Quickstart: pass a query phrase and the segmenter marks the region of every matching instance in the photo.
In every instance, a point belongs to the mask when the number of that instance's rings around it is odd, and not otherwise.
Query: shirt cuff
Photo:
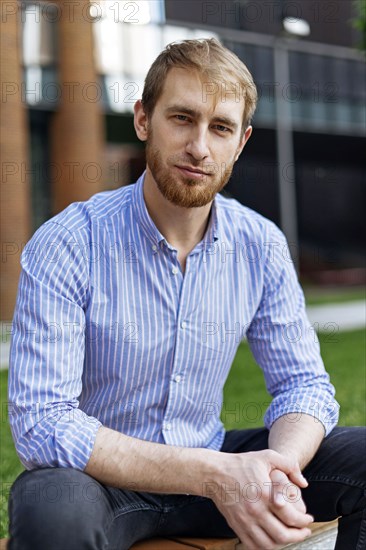
[[[314,421],[323,425],[326,437],[337,424],[339,416],[339,405],[333,397],[323,395],[317,399],[316,397],[310,398],[305,395],[292,395],[290,399],[284,394],[274,398],[267,410],[264,417],[264,423],[269,431],[275,421],[282,416],[289,414],[289,422],[295,423],[299,421],[303,413],[313,417]]]
[[[61,414],[49,411],[35,424],[20,437],[15,436],[21,431],[16,421],[12,428],[15,438],[17,451],[22,464],[28,469],[51,467],[63,467],[84,470],[91,456],[97,433],[102,424],[98,419],[88,415],[78,408],[70,408]],[[21,416],[18,421],[22,422]]]

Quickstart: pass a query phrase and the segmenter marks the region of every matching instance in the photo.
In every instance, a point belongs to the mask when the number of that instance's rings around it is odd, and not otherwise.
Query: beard
[[[159,149],[153,146],[152,131],[149,130],[146,145],[146,161],[158,188],[165,199],[178,206],[188,208],[205,206],[213,200],[216,194],[222,190],[227,184],[231,176],[235,161],[234,159],[228,164],[222,164],[221,169],[212,163],[201,163],[194,162],[183,155],[173,155],[164,163]],[[209,173],[201,179],[192,179],[176,172],[175,165],[188,165]]]

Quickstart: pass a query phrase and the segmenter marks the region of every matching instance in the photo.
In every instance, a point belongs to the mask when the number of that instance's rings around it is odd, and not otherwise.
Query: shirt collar
[[[163,241],[168,247],[173,248],[166,240],[164,236],[160,232],[149,215],[146,205],[143,193],[144,180],[146,172],[146,170],[135,183],[132,195],[132,203],[135,215],[142,230],[153,245],[158,246]],[[219,239],[219,205],[215,197],[212,205],[210,215],[210,220],[206,231],[202,241],[196,246],[205,246],[210,245]]]
[[[145,234],[147,238],[151,241],[153,245],[158,245],[162,241],[166,241],[164,237],[160,232],[154,223],[149,214],[146,205],[143,193],[143,187],[146,170],[140,177],[137,181],[134,187],[132,194],[132,202],[134,210],[135,215],[140,226],[142,230]]]

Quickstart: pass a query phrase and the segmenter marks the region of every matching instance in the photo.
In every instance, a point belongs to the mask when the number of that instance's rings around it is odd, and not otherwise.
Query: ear
[[[148,122],[141,100],[137,100],[134,106],[134,125],[137,136],[141,141],[146,141],[148,132]]]
[[[252,126],[248,126],[248,127],[245,131],[243,136],[241,139],[239,146],[237,150],[237,153],[235,157],[235,162],[237,161],[243,149],[250,137],[253,129]]]

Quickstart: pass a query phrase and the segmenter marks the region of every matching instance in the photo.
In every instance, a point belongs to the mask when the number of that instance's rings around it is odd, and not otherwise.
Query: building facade
[[[2,97],[1,135],[2,171],[2,226],[1,319],[11,320],[19,273],[20,252],[33,232],[46,220],[74,201],[84,200],[96,192],[125,185],[135,180],[144,168],[144,150],[134,134],[132,112],[134,102],[141,97],[145,74],[152,61],[167,43],[185,38],[218,37],[243,60],[254,75],[260,99],[253,123],[253,135],[237,164],[226,192],[272,219],[284,229],[302,276],[314,277],[322,271],[352,270],[351,282],[363,282],[363,253],[365,181],[363,154],[365,144],[365,67],[362,54],[356,49],[360,38],[352,24],[354,3],[347,1],[228,0],[224,1],[183,0],[117,1],[61,0],[57,2],[8,0],[1,3],[1,37]],[[283,30],[285,19],[307,23],[311,33],[301,38]]]

